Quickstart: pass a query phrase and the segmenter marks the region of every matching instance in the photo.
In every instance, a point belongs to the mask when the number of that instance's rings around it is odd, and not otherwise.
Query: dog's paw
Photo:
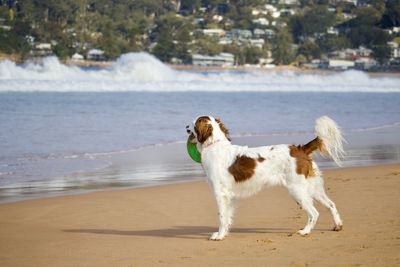
[[[297,231],[297,235],[298,234],[302,236],[305,236],[309,234],[311,232],[309,231],[305,231],[304,229],[300,229],[302,230]]]
[[[222,235],[218,232],[214,232],[210,237],[209,240],[218,241],[222,240],[225,236],[226,235]]]
[[[338,225],[334,226],[335,227],[331,230],[336,231],[341,231],[343,229],[343,225]]]

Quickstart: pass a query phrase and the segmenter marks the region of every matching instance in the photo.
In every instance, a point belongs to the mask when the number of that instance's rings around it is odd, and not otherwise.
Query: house
[[[253,9],[252,11],[252,15],[255,16],[263,15],[267,15],[269,13],[265,10]]]
[[[249,30],[237,29],[233,29],[230,31],[230,35],[231,33],[233,39],[241,40],[245,39],[249,39],[252,38],[252,32]]]
[[[296,14],[296,11],[292,9],[281,9],[280,12],[281,15],[284,16],[290,16]]]
[[[330,34],[338,36],[339,35],[339,31],[338,29],[333,27],[329,27],[327,30],[327,33]]]
[[[272,38],[275,34],[274,30],[270,29],[265,29],[264,32],[265,32],[265,36],[268,38]]]
[[[250,39],[249,42],[251,46],[260,48],[261,50],[262,48],[265,43],[264,39],[260,38],[258,39]]]
[[[323,69],[340,70],[346,70],[351,69],[355,67],[355,62],[350,60],[331,59],[327,59],[329,60],[321,60],[320,63],[319,67]]]
[[[265,18],[260,18],[252,20],[253,23],[256,24],[260,25],[267,26],[269,25],[269,21]]]
[[[389,47],[390,45],[391,51],[391,58],[400,58],[400,48],[398,43],[396,42],[388,42]]]
[[[358,0],[341,0],[337,2],[341,2],[349,4],[356,6],[357,6],[357,4]]]
[[[220,53],[219,55],[211,56],[207,55],[193,54],[192,57],[192,64],[195,66],[211,66],[226,67],[230,67],[234,65],[234,55],[229,53]]]
[[[74,53],[71,58],[71,59],[76,61],[80,61],[84,59],[84,56],[78,53]]]
[[[223,20],[223,16],[221,15],[215,15],[212,17],[213,21],[220,23],[218,22],[221,22]]]
[[[377,64],[376,60],[369,58],[360,58],[355,61],[355,69],[362,70],[369,70],[375,67],[377,67],[378,63]]]
[[[262,29],[260,29],[256,28],[255,30],[254,28],[253,35],[255,38],[261,38],[265,36],[266,34],[264,30]]]
[[[355,50],[356,52],[357,59],[358,58],[369,58],[372,54],[373,51],[370,49],[366,48],[362,46],[359,47],[359,48]]]
[[[225,36],[225,31],[223,29],[219,29],[217,28],[215,29],[206,29],[200,30],[203,35],[207,36],[216,37],[220,37]]]
[[[301,3],[297,0],[279,0],[279,4],[282,5],[298,5]]]
[[[88,51],[87,55],[87,59],[89,60],[100,61],[105,60],[105,58],[104,51],[102,50],[96,49],[92,49]]]
[[[32,56],[37,57],[41,57],[48,56],[53,54],[52,49],[52,44],[50,43],[37,43],[34,47],[34,49],[30,52]]]
[[[227,37],[223,37],[219,39],[218,44],[223,45],[229,45],[233,43],[233,41],[231,37],[229,36],[225,36]]]
[[[52,46],[50,43],[39,43],[37,44],[36,44],[35,48],[39,50],[51,50]]]

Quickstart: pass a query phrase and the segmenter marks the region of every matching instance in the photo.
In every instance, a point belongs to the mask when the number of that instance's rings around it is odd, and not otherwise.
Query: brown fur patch
[[[245,156],[237,156],[235,161],[228,169],[228,170],[233,176],[236,182],[242,182],[249,179],[253,176],[256,165],[256,160],[252,158]]]
[[[322,151],[323,150],[325,150],[323,144],[322,140],[318,137],[317,137],[305,145],[302,146],[303,151],[308,155],[312,153],[314,151],[318,149]]]
[[[303,174],[307,179],[310,176],[314,176],[316,175],[314,170],[312,166],[312,159],[309,155],[304,152],[303,146],[297,146],[291,145],[293,146],[289,146],[290,152],[290,156],[295,158],[296,160],[296,171],[299,175]]]
[[[310,156],[312,152],[318,149],[322,152],[325,152],[325,148],[323,142],[320,138],[317,137],[305,145],[299,146],[289,146],[290,152],[290,156],[296,158],[296,172],[299,174],[303,174],[306,178],[310,176],[315,176],[316,174],[313,168],[312,163],[313,162],[311,156]]]
[[[218,118],[215,119],[217,123],[218,123],[221,130],[225,135],[228,140],[231,141],[231,139],[229,135],[229,131],[225,126],[222,121]]]
[[[212,126],[210,123],[211,119],[207,116],[201,116],[203,117],[199,117],[196,121],[194,129],[197,135],[197,138],[200,143],[204,143],[212,134],[213,127]]]
[[[262,162],[266,159],[260,156],[257,160],[253,158],[249,157],[242,155],[244,156],[237,156],[235,161],[228,169],[229,173],[232,174],[236,182],[241,182],[245,181],[249,179],[254,175],[257,162]]]

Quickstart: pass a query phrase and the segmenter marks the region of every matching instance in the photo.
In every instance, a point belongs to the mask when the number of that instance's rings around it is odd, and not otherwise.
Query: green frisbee
[[[193,160],[198,163],[201,163],[201,154],[199,152],[195,143],[190,142],[189,138],[188,137],[187,144],[187,151],[192,160]]]

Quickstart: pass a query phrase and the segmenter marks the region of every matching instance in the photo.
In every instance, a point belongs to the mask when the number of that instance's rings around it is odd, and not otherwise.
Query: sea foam
[[[120,56],[110,67],[98,69],[84,68],[62,64],[56,57],[47,57],[39,62],[28,61],[20,66],[10,61],[0,61],[0,92],[33,92],[37,91],[50,92],[119,92],[134,91],[165,92],[201,91],[234,92],[242,91],[271,92],[277,91],[286,92],[400,92],[400,77],[373,77],[363,72],[353,70],[328,74],[314,73],[301,73],[290,71],[203,71],[181,71],[175,70],[164,64],[153,56],[146,53],[130,53]]]

